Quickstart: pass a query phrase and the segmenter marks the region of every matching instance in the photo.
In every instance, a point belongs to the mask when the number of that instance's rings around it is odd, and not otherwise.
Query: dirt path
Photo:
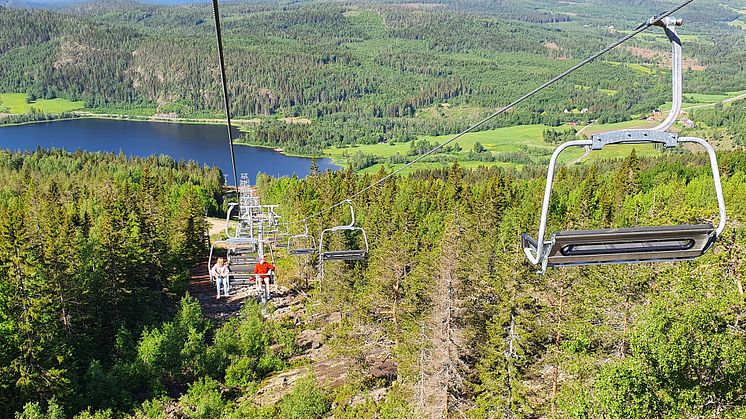
[[[189,294],[200,302],[205,316],[215,319],[225,319],[237,316],[246,301],[256,298],[256,291],[254,285],[231,285],[231,294],[227,297],[216,298],[216,285],[210,281],[207,265],[208,261],[206,259],[191,269],[189,282],[187,286]],[[306,297],[302,291],[295,291],[276,285],[271,288],[272,296],[271,303],[274,308],[271,317],[278,317],[293,311]]]
[[[592,122],[588,124],[584,126],[584,127],[577,131],[576,136],[580,137],[581,135],[582,137],[583,132],[590,127],[590,126],[594,124]]]
[[[216,299],[216,287],[210,280],[207,265],[208,261],[205,259],[191,270],[190,280],[187,286],[188,291],[190,295],[199,301],[202,306],[204,314],[210,318],[221,319],[237,316],[246,299],[254,297],[254,287],[235,287],[231,296]]]
[[[723,100],[722,104],[723,103],[729,103],[743,99],[746,99],[746,94],[744,94],[731,98]]]
[[[207,217],[206,219],[208,223],[208,233],[210,237],[211,237],[225,230],[225,223],[226,223],[225,219],[211,217]]]

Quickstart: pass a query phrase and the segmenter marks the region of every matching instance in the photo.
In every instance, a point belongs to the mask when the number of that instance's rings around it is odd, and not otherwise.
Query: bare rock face
[[[296,325],[300,324],[305,314],[305,308],[302,303],[308,298],[300,293],[296,293],[284,288],[278,287],[280,290],[277,296],[273,296],[272,302],[275,308],[275,309],[269,317],[273,320],[280,321],[280,320],[289,319]]]
[[[339,312],[332,312],[324,317],[323,322],[327,324],[332,324],[340,322],[342,319],[342,314]]]
[[[303,331],[298,335],[297,342],[298,346],[304,350],[311,349],[317,349],[321,347],[322,341],[322,337],[320,333],[316,330],[312,329],[308,329]]]
[[[391,381],[395,380],[398,374],[398,365],[389,351],[385,349],[378,349],[365,355],[365,362],[368,367],[368,372],[371,377],[378,379],[382,378]]]
[[[267,379],[263,382],[261,387],[257,392],[254,398],[254,403],[260,406],[264,406],[273,404],[277,402],[290,392],[298,380],[305,376],[308,372],[308,368],[304,367],[286,371],[271,377]]]
[[[388,388],[386,387],[370,390],[366,395],[357,395],[353,397],[349,404],[349,405],[354,406],[363,404],[368,401],[372,401],[378,403],[384,400],[388,392]]]
[[[348,376],[350,368],[354,367],[354,361],[348,358],[334,358],[316,362],[307,367],[302,367],[286,371],[271,377],[265,380],[256,394],[254,398],[254,403],[260,406],[270,405],[277,402],[290,392],[298,381],[312,371],[317,383],[321,386],[333,389],[343,385]]]
[[[354,367],[355,364],[353,359],[348,358],[333,358],[311,364],[316,378],[316,381],[324,387],[333,389],[339,387],[344,384],[349,374],[350,369]]]

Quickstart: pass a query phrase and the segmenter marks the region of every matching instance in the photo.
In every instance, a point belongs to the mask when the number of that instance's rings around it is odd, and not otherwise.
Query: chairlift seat
[[[288,240],[284,242],[284,247],[287,249],[288,255],[297,256],[312,255],[316,253],[316,242],[312,235],[308,235],[308,227],[306,223],[305,228],[305,233],[293,236],[288,236]]]
[[[338,251],[329,251],[321,253],[321,261],[355,261],[364,260],[367,256],[367,252],[363,250],[342,250]]]
[[[705,253],[723,232],[726,225],[726,209],[715,149],[705,139],[694,137],[680,137],[678,133],[670,131],[681,113],[683,102],[683,56],[681,40],[675,28],[682,25],[682,21],[669,16],[653,23],[663,28],[672,48],[672,107],[667,117],[658,125],[650,129],[625,129],[595,134],[588,139],[566,141],[557,147],[550,158],[540,216],[539,229],[537,240],[525,234],[522,238],[523,249],[530,263],[540,267],[539,273],[543,273],[549,266],[651,262],[695,259]],[[696,144],[704,148],[708,156],[719,214],[719,221],[716,228],[709,224],[574,231],[556,233],[545,239],[554,175],[559,156],[566,149],[572,147],[585,147],[588,152],[602,150],[607,146],[623,144],[655,144],[666,149],[676,148],[681,143]]]
[[[311,248],[298,248],[294,249],[289,249],[288,252],[289,255],[311,255],[315,253],[317,249]]]
[[[350,224],[338,226],[322,230],[321,236],[319,240],[319,267],[320,274],[323,278],[323,267],[325,261],[361,261],[367,259],[369,248],[367,234],[364,228],[355,226],[355,213],[351,201],[344,201],[348,206],[350,211],[351,219]],[[337,232],[355,232],[361,235],[363,240],[364,246],[358,249],[324,250],[324,238],[326,234]]]
[[[549,242],[545,243],[547,255],[547,266],[556,266],[669,261],[688,260],[694,259],[707,251],[718,234],[713,225],[707,224],[624,228],[593,230],[564,231],[553,234]],[[536,241],[524,233],[523,238],[524,247],[535,247]]]
[[[238,257],[233,256],[229,258],[232,265],[246,265],[255,264],[260,259],[256,256],[252,256]]]
[[[247,264],[241,265],[231,264],[230,263],[229,268],[232,273],[253,273],[254,268],[254,264]]]

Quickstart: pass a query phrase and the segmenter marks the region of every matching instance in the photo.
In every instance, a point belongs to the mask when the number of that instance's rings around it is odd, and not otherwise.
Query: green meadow
[[[532,155],[532,159],[538,163],[546,163],[556,147],[543,141],[543,132],[551,127],[544,125],[525,125],[490,130],[466,134],[452,144],[458,143],[464,153],[472,150],[477,141],[489,152],[496,153],[521,153],[529,149],[534,152],[541,151],[541,155]],[[332,147],[325,150],[325,154],[329,155],[339,164],[345,165],[345,156],[361,153],[384,157],[389,157],[397,154],[406,155],[410,148],[410,143],[363,145],[345,148]],[[580,162],[587,162],[626,157],[634,149],[639,156],[654,156],[660,153],[650,145],[622,145],[609,147],[601,151],[594,151]],[[628,128],[645,128],[654,125],[644,121],[637,120],[614,124],[593,125],[586,130],[585,134]],[[514,167],[520,169],[523,165],[514,163],[498,162],[460,161],[459,165],[466,168],[488,166]],[[562,153],[559,159],[559,164],[567,164],[578,160],[585,152],[580,148],[571,148]],[[420,169],[450,166],[452,162],[422,162],[405,169],[401,174],[408,174]],[[441,144],[453,137],[451,134],[442,136],[418,136],[419,141],[423,139]],[[374,173],[380,170],[381,164],[366,168],[361,172]],[[385,164],[386,170],[389,171],[401,168],[403,164]],[[567,125],[553,129],[568,129]],[[449,156],[459,156],[459,153],[450,153]]]
[[[710,94],[688,93],[684,93],[684,98],[683,109],[685,110],[693,108],[712,106],[725,100],[737,97],[746,94],[746,90],[741,90],[743,91],[729,92],[721,94]],[[660,107],[662,111],[667,111],[671,109],[672,103],[669,101]]]
[[[414,173],[419,170],[443,168],[444,167],[450,167],[453,163],[422,162],[424,163],[418,163],[403,170],[400,174],[405,176]],[[491,167],[495,166],[504,167],[512,167],[520,169],[522,165],[500,162],[483,162],[465,161],[463,162],[458,162],[459,166],[468,169],[483,167]],[[374,174],[378,172],[381,168],[382,165],[387,173],[389,173],[395,170],[402,168],[405,164],[377,164],[359,171],[359,173],[365,173]]]
[[[551,154],[552,146],[543,142],[543,132],[551,127],[544,125],[523,125],[470,133],[466,134],[452,144],[458,144],[464,152],[471,151],[477,142],[484,146],[487,151],[496,153],[519,152],[523,151],[522,146],[529,146],[545,149],[547,155]],[[389,157],[397,154],[406,155],[410,149],[410,143],[380,143],[371,145],[362,145],[344,148],[333,147],[325,149],[325,153],[333,158],[343,160],[345,154],[352,155],[359,152],[384,157]],[[453,137],[453,135],[444,135],[442,136],[418,136],[419,140],[426,140],[441,144]],[[568,129],[565,126],[554,129]],[[579,157],[583,153],[578,153],[575,157]]]
[[[0,93],[0,112],[14,114],[22,114],[31,113],[32,108],[44,113],[61,113],[81,109],[85,106],[83,101],[72,101],[60,98],[52,99],[38,99],[30,103],[26,102],[27,95],[24,93]]]

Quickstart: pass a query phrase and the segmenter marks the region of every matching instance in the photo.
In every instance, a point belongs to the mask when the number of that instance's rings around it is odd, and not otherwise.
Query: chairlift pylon
[[[650,130],[623,130],[593,135],[591,139],[570,141],[558,146],[550,159],[537,240],[526,234],[522,234],[522,245],[524,252],[531,263],[540,266],[539,273],[543,273],[547,267],[583,265],[678,261],[695,259],[705,253],[722,233],[726,223],[726,212],[715,149],[703,139],[691,137],[681,137],[669,130],[675,123],[682,109],[682,45],[675,28],[682,25],[682,21],[670,17],[657,21],[656,26],[662,26],[672,45],[673,103],[670,115],[659,125]],[[660,144],[666,148],[674,148],[680,143],[692,143],[703,147],[708,153],[719,210],[719,223],[716,229],[711,223],[688,225],[602,229],[598,230],[566,231],[555,233],[545,242],[549,204],[556,163],[561,152],[570,147],[590,147],[592,151],[602,150],[605,146],[621,144],[643,144],[647,143]]]

